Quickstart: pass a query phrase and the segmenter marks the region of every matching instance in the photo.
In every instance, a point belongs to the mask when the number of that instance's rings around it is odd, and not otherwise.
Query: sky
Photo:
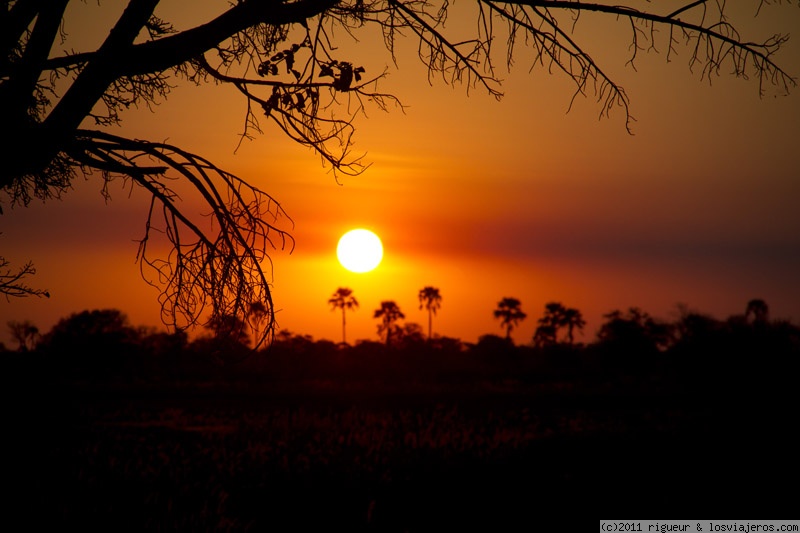
[[[295,248],[273,251],[270,273],[279,328],[318,339],[341,340],[341,315],[326,303],[338,287],[349,287],[360,304],[347,318],[347,341],[379,339],[373,312],[383,300],[395,300],[409,321],[427,327],[427,313],[419,308],[418,291],[426,286],[438,287],[443,299],[433,322],[434,333],[475,343],[482,334],[505,334],[492,312],[503,297],[517,297],[528,316],[511,334],[517,344],[530,343],[545,304],[553,300],[580,310],[588,324],[576,340],[590,343],[607,312],[636,306],[661,319],[675,320],[680,305],[721,318],[743,313],[748,300],[761,297],[769,304],[772,317],[800,323],[800,149],[800,94],[759,96],[757,82],[724,76],[707,81],[687,67],[688,51],[681,47],[668,63],[663,54],[642,52],[631,69],[624,24],[584,18],[579,22],[593,56],[628,93],[635,122],[629,135],[621,110],[599,119],[600,107],[592,96],[571,101],[573,90],[568,79],[528,65],[522,52],[511,72],[498,65],[504,96],[498,101],[480,89],[429,80],[410,38],[401,44],[395,66],[375,32],[359,34],[360,43],[342,42],[341,53],[355,53],[370,74],[389,70],[380,88],[397,96],[406,107],[386,113],[374,108],[358,119],[354,150],[372,165],[361,175],[336,179],[311,151],[292,142],[265,122],[264,134],[238,145],[244,119],[244,102],[230,87],[178,85],[157,108],[128,111],[117,134],[168,141],[200,154],[269,192],[292,217]],[[28,319],[45,332],[60,318],[86,309],[119,308],[133,324],[160,328],[158,291],[143,281],[135,260],[146,214],[147,196],[113,183],[111,200],[102,199],[99,180],[79,181],[61,200],[4,210],[0,223],[0,252],[16,266],[31,259],[38,271],[30,283],[49,290],[51,298],[0,299],[0,324]],[[345,231],[359,227],[373,230],[384,242],[384,260],[376,270],[361,274],[348,273],[336,260],[336,242]],[[800,27],[798,6],[771,6],[754,19],[747,9],[738,25],[753,40]],[[85,47],[102,37],[108,21],[94,3],[78,3],[64,30]],[[159,13],[180,28],[200,22],[227,4],[208,0],[186,14],[178,1],[162,2]],[[800,77],[800,36],[793,36],[777,59],[791,74]],[[469,24],[469,15],[458,12],[450,24]],[[119,2],[105,2],[110,14]]]

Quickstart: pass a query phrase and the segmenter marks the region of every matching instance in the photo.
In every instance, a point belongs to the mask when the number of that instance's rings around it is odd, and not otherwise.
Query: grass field
[[[793,504],[794,494],[785,484],[796,487],[797,456],[787,428],[776,427],[776,418],[735,405],[683,395],[607,390],[576,390],[568,385],[525,386],[511,382],[450,385],[313,382],[264,388],[202,385],[147,387],[71,386],[21,389],[6,404],[6,476],[11,494],[5,515],[23,518],[22,523],[110,531],[374,531],[536,530],[544,519],[713,516],[723,518],[744,515],[769,517]]]

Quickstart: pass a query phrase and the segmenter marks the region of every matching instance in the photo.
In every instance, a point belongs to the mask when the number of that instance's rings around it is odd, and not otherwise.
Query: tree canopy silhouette
[[[9,321],[8,325],[12,338],[18,343],[18,351],[29,351],[35,348],[37,342],[40,336],[40,333],[38,327],[28,320],[22,321]]]
[[[426,286],[418,292],[419,305],[419,309],[423,309],[423,306],[428,312],[428,339],[432,340],[432,315],[436,314],[437,310],[441,307],[441,302],[442,298],[439,289],[431,286]]]
[[[762,324],[768,321],[769,315],[769,307],[763,299],[753,299],[748,302],[745,313],[745,321],[752,317],[752,321],[757,324]]]
[[[535,345],[541,347],[556,344],[557,340],[558,332],[561,328],[566,328],[565,342],[571,346],[574,341],[574,330],[581,331],[586,324],[581,312],[577,309],[564,307],[560,302],[550,302],[545,305],[545,313],[538,321],[538,326],[535,332],[533,340]]]
[[[331,310],[342,309],[342,343],[346,343],[346,318],[345,314],[347,310],[353,310],[359,307],[357,299],[352,294],[352,289],[343,287],[339,287],[333,294],[328,301],[332,308]]]
[[[247,104],[243,138],[259,133],[264,119],[294,140],[315,150],[336,173],[357,174],[367,167],[360,155],[351,153],[355,117],[368,103],[384,110],[398,100],[377,88],[382,74],[367,74],[356,58],[339,57],[339,39],[367,27],[380,27],[388,53],[394,55],[395,43],[404,36],[418,41],[418,54],[431,76],[440,75],[448,83],[465,83],[501,97],[494,60],[502,55],[510,67],[517,47],[524,46],[533,52],[533,65],[561,72],[574,82],[574,95],[596,96],[602,117],[619,108],[629,125],[631,118],[629,97],[574,33],[585,12],[624,22],[631,48],[621,53],[633,64],[642,50],[661,50],[669,60],[682,45],[689,49],[689,67],[709,76],[723,74],[755,79],[761,92],[769,83],[786,92],[797,83],[774,59],[787,36],[747,37],[729,20],[725,3],[702,0],[662,3],[559,0],[507,2],[480,0],[473,5],[473,35],[465,37],[445,24],[454,6],[410,0],[239,0],[211,21],[180,31],[157,15],[158,0],[131,0],[96,50],[72,50],[67,39],[76,29],[67,16],[69,0],[13,0],[0,7],[0,161],[0,188],[3,204],[26,205],[33,199],[58,199],[79,174],[108,182],[120,176],[152,197],[137,255],[146,279],[161,289],[162,320],[169,326],[184,327],[198,323],[205,315],[246,317],[255,303],[267,310],[259,341],[267,340],[275,329],[271,292],[263,264],[268,262],[270,250],[292,246],[291,221],[278,203],[253,180],[240,178],[187,148],[151,139],[130,138],[110,127],[120,124],[124,109],[152,105],[166,98],[176,82],[221,83],[235,88]],[[187,186],[204,201],[206,215],[191,212],[177,192]],[[13,274],[5,294],[22,295],[37,293],[13,282]],[[166,253],[150,241],[159,238],[167,240]]]
[[[520,322],[524,320],[528,315],[521,310],[521,304],[520,300],[512,297],[505,297],[497,303],[497,308],[493,312],[494,317],[501,320],[501,327],[504,327],[506,331],[506,340],[509,340],[512,329]]]
[[[378,333],[383,336],[387,346],[391,345],[392,338],[397,336],[403,331],[396,323],[399,319],[404,319],[405,315],[394,301],[382,301],[379,308],[374,311],[373,318],[380,319],[381,323],[378,326]]]

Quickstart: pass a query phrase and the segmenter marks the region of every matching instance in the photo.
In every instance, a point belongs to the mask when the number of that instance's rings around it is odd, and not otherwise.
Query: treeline
[[[192,340],[183,332],[166,333],[133,326],[120,310],[108,309],[79,312],[61,320],[48,332],[41,334],[28,322],[8,323],[18,344],[16,351],[4,348],[7,369],[14,365],[45,377],[92,382],[122,382],[231,381],[260,385],[271,382],[417,382],[462,383],[511,381],[524,384],[557,383],[617,387],[623,384],[653,389],[681,387],[714,390],[745,387],[753,391],[772,391],[795,386],[800,363],[800,328],[788,321],[770,320],[766,312],[733,316],[721,321],[703,313],[685,311],[675,322],[658,321],[639,309],[608,313],[593,343],[574,343],[571,335],[545,337],[547,341],[515,346],[509,338],[485,334],[474,344],[443,336],[426,337],[417,324],[407,324],[394,335],[391,344],[363,340],[351,345],[280,331],[269,346],[253,351],[245,328],[225,320],[210,323],[207,333]]]

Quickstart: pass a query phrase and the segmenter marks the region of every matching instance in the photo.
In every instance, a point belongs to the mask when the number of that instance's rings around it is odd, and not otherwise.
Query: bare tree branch
[[[294,241],[282,224],[294,225],[279,203],[266,193],[238,177],[220,169],[206,159],[168,144],[128,139],[97,131],[79,130],[80,136],[71,155],[74,159],[103,172],[107,181],[122,174],[150,193],[152,197],[137,257],[146,281],[161,289],[162,320],[168,325],[180,328],[196,325],[207,309],[213,316],[247,316],[253,305],[259,304],[266,316],[259,323],[256,346],[270,339],[276,323],[268,276],[263,264],[270,265],[269,250],[293,250]],[[212,211],[206,214],[190,212],[171,183],[191,185],[184,194],[197,194]],[[182,179],[166,177],[167,170],[175,171]],[[146,167],[142,160],[157,163]]]
[[[9,268],[10,262],[5,258],[0,255],[0,294],[4,295],[8,301],[12,297],[40,296],[50,297],[49,291],[41,289],[36,289],[31,287],[25,283],[24,279],[35,274],[36,271],[31,262],[28,262],[17,270]]]

